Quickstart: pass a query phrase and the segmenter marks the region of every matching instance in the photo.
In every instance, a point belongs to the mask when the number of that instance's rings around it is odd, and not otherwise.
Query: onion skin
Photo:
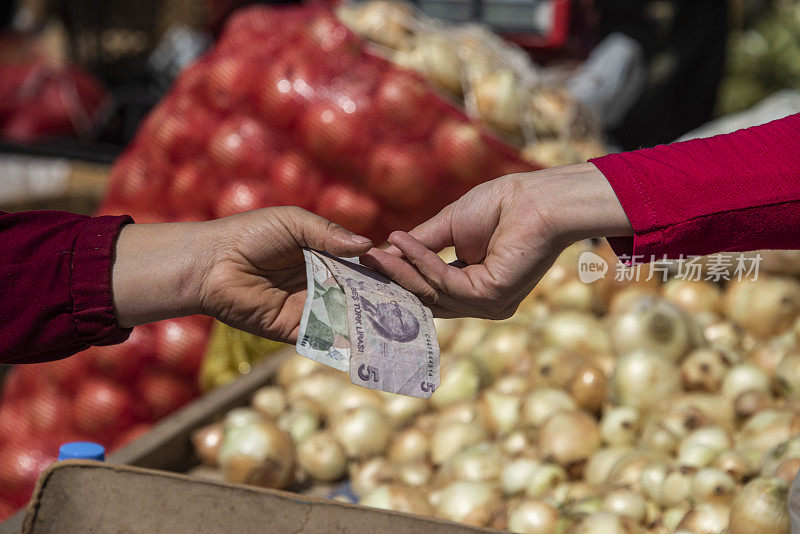
[[[712,393],[718,391],[721,385],[728,368],[727,363],[722,355],[718,351],[711,349],[702,348],[692,351],[683,361],[680,368],[683,384],[685,389],[691,391],[704,391]]]
[[[198,457],[203,464],[214,467],[218,466],[218,458],[220,449],[223,439],[223,431],[221,423],[213,423],[200,428],[193,432],[191,438],[192,443]]]
[[[676,529],[686,531],[697,534],[723,534],[727,531],[729,520],[729,507],[722,503],[716,503],[702,502],[694,506],[683,518],[678,525]]]
[[[635,523],[641,523],[644,521],[646,512],[646,501],[640,494],[626,489],[615,490],[605,495],[603,499],[603,509],[616,515],[630,517]]]
[[[795,280],[788,278],[762,276],[756,281],[745,280],[741,281],[733,281],[728,284],[724,303],[726,315],[739,325],[759,338],[766,338],[774,335],[784,330],[790,326],[800,313],[800,284]]]
[[[381,411],[371,407],[364,406],[343,412],[333,423],[332,429],[337,440],[343,447],[345,452],[349,458],[361,459],[383,453],[387,447],[391,438],[392,429],[386,416]]]
[[[286,395],[283,389],[275,386],[264,386],[256,391],[253,396],[251,403],[252,407],[264,417],[271,420],[276,419],[286,409],[287,403]]]
[[[760,391],[765,393],[769,393],[771,388],[769,376],[762,370],[756,366],[748,363],[744,363],[731,368],[725,377],[722,386],[722,394],[726,397],[733,400],[741,394],[747,391]]]
[[[468,358],[459,358],[448,362],[443,366],[441,384],[429,400],[433,406],[439,408],[464,400],[477,398],[481,383],[481,372],[479,366],[472,360]]]
[[[439,491],[432,499],[438,515],[443,518],[475,526],[483,526],[488,524],[494,511],[501,503],[500,492],[488,484],[483,482],[458,481],[451,484]]]
[[[586,364],[579,367],[574,374],[567,385],[567,389],[571,395],[576,401],[581,408],[589,412],[597,413],[606,399],[608,386],[605,374],[598,368],[590,364]]]
[[[523,403],[521,416],[523,424],[534,428],[538,428],[550,417],[561,412],[578,410],[578,405],[568,394],[561,390],[553,388],[538,388],[525,397]]]
[[[721,308],[721,293],[719,286],[707,281],[686,280],[677,278],[672,278],[663,287],[663,294],[665,298],[685,311],[692,314],[707,312],[718,312]]]
[[[775,376],[775,384],[777,392],[785,397],[796,397],[800,392],[800,353],[793,351],[785,355],[776,369]]]
[[[399,463],[421,460],[426,460],[430,452],[430,436],[418,429],[414,428],[408,428],[395,435],[389,446],[388,453],[388,457],[392,462]]]
[[[747,419],[759,412],[767,409],[773,406],[772,398],[769,394],[762,391],[752,390],[748,390],[738,395],[734,401],[734,410],[737,418],[742,421]]]
[[[551,505],[544,501],[532,499],[524,499],[511,506],[508,512],[507,527],[509,531],[524,534],[555,534],[559,519],[558,511]]]
[[[312,478],[324,482],[333,482],[341,479],[346,473],[346,459],[344,451],[329,432],[322,431],[313,434],[300,443],[297,449],[297,459],[299,466],[305,470]]]
[[[645,411],[656,407],[658,403],[678,392],[680,388],[680,376],[677,368],[673,362],[655,352],[643,350],[638,350],[625,355],[619,359],[612,380],[613,396],[619,403],[629,405]]]
[[[693,346],[692,333],[686,316],[682,311],[665,300],[654,297],[645,297],[636,302],[626,311],[612,318],[611,336],[614,348],[618,354],[624,354],[636,350],[656,351],[673,362],[678,362]]]
[[[389,461],[382,457],[376,457],[359,463],[350,463],[348,466],[349,477],[354,495],[361,497],[365,495],[379,486],[394,482],[396,475],[394,468]]]
[[[287,487],[293,482],[294,468],[294,457],[292,443],[290,437],[273,424],[262,422],[227,430],[220,450],[219,461],[225,479],[231,482],[251,484],[259,486],[282,489]]]
[[[431,516],[434,515],[434,509],[429,503],[423,491],[418,488],[413,488],[396,484],[377,487],[360,499],[359,504],[380,509]]]
[[[558,413],[547,419],[539,431],[538,440],[538,447],[543,458],[551,460],[565,467],[585,463],[592,453],[599,448],[601,443],[598,425],[594,418],[584,412],[578,411]]]
[[[628,406],[623,406],[619,407],[614,407],[606,410],[600,422],[600,431],[603,442],[611,446],[619,446],[632,445],[637,439],[640,428],[640,414],[635,408]]]
[[[781,479],[755,478],[739,491],[735,497],[731,509],[728,534],[747,534],[751,533],[768,534],[789,532],[790,526],[790,520],[787,503],[788,491],[786,484]]]

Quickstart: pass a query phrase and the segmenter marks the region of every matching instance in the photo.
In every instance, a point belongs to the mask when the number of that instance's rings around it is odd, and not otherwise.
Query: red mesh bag
[[[428,218],[476,184],[501,175],[531,168],[513,149],[499,142],[432,88],[421,76],[368,52],[364,43],[328,10],[319,6],[296,8],[249,7],[238,12],[227,22],[217,47],[184,72],[168,95],[146,120],[137,137],[113,169],[111,190],[102,210],[108,213],[130,213],[142,221],[202,220],[272,205],[299,205],[380,242],[394,229],[408,229]]]

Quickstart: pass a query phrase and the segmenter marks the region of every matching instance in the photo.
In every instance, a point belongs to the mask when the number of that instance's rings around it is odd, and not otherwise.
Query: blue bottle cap
[[[80,441],[62,444],[59,449],[58,460],[78,459],[104,461],[105,459],[105,448],[101,445],[97,443]]]

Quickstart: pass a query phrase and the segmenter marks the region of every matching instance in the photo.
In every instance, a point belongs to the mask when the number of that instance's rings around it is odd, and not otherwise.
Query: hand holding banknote
[[[292,342],[296,339],[306,297],[306,270],[302,247],[312,247],[339,256],[355,256],[368,250],[372,246],[370,241],[305,210],[293,207],[281,207],[251,211],[204,224],[214,236],[205,240],[209,265],[199,283],[199,307],[201,311],[239,329],[270,339]]]

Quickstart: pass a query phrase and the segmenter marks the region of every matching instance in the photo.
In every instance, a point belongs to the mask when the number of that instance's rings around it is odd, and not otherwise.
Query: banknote
[[[296,349],[299,354],[343,372],[349,372],[350,356],[350,346],[349,327],[346,309],[345,295],[341,287],[320,257],[312,251],[305,249],[304,253],[306,264],[307,286],[307,295],[299,329]]]
[[[384,276],[355,262],[332,256],[322,252],[312,251],[312,255],[323,262],[344,292],[345,304],[343,311],[347,318],[349,334],[349,372],[352,383],[366,387],[411,396],[428,398],[440,385],[439,347],[431,311],[415,295]]]

